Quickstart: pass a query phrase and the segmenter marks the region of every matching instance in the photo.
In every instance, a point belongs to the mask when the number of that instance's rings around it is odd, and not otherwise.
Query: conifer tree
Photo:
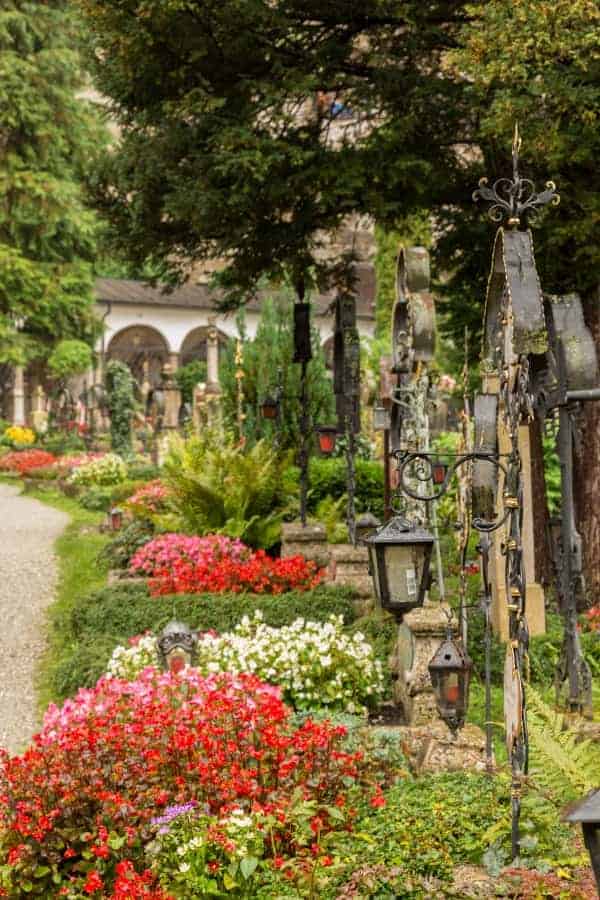
[[[67,3],[59,1],[4,0],[0,9],[0,362],[23,363],[35,356],[46,356],[57,339],[75,337],[90,340],[93,333],[91,261],[94,249],[94,217],[84,202],[82,182],[92,164],[101,134],[90,106],[77,96],[83,85],[76,45],[76,23]]]

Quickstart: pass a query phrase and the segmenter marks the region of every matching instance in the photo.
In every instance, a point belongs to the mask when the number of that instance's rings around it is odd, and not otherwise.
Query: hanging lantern
[[[424,528],[412,525],[401,517],[396,516],[364,541],[369,551],[370,572],[373,578],[376,596],[381,608],[400,617],[415,607],[422,607],[429,584],[429,570],[434,540],[433,535]]]
[[[432,479],[434,484],[439,485],[443,484],[445,481],[448,468],[446,464],[440,462],[436,462],[432,464]]]
[[[575,804],[567,808],[563,813],[563,821],[575,824],[581,824],[585,845],[589,854],[598,890],[600,893],[600,789],[596,789]]]
[[[391,421],[390,411],[384,406],[382,401],[378,400],[373,409],[373,427],[374,431],[385,431],[390,429]]]
[[[188,666],[195,665],[198,639],[188,626],[184,623],[173,620],[166,625],[157,641],[157,649],[162,668],[166,671],[176,674]]]
[[[437,650],[428,667],[435,696],[439,715],[454,733],[464,725],[468,704],[470,680],[472,663],[461,643],[453,639],[451,628],[448,628],[446,638]]]
[[[262,418],[266,420],[275,420],[278,418],[279,410],[279,401],[275,398],[271,396],[268,396],[263,399],[260,406]]]
[[[331,455],[335,450],[337,438],[337,430],[335,426],[319,426],[315,429],[317,434],[320,451],[322,455],[327,456]]]
[[[371,513],[367,512],[362,514],[356,519],[355,528],[355,532],[356,538],[359,543],[372,534],[381,526],[380,520]]]
[[[117,507],[110,509],[109,518],[110,531],[117,531],[121,529],[123,524],[123,510]]]

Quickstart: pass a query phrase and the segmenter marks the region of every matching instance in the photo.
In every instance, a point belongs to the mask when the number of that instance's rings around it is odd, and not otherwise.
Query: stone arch
[[[136,324],[124,328],[115,333],[110,340],[106,353],[106,360],[119,360],[127,364],[135,378],[140,385],[147,380],[153,386],[160,384],[162,368],[169,360],[170,351],[167,340],[154,326]]]
[[[191,362],[198,361],[207,362],[207,337],[210,326],[199,326],[194,328],[187,334],[182,343],[179,356],[180,366],[184,366]],[[230,339],[227,335],[217,329],[217,333],[220,359],[225,347]]]

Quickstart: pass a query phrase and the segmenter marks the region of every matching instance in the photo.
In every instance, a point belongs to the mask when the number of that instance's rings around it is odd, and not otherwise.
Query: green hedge
[[[53,693],[57,699],[63,699],[75,693],[78,688],[92,686],[104,671],[115,645],[148,630],[159,632],[173,617],[185,621],[193,628],[204,631],[212,629],[219,632],[230,630],[246,615],[251,615],[260,608],[267,624],[276,627],[290,624],[299,617],[323,622],[332,614],[341,615],[348,626],[356,621],[352,590],[321,585],[309,592],[292,592],[280,595],[200,594],[151,598],[145,585],[126,584],[100,590],[77,600],[61,623],[70,638],[61,657],[54,665],[51,674]]]
[[[310,482],[309,509],[314,512],[320,501],[329,496],[335,499],[344,495],[347,489],[347,471],[345,458],[313,458],[310,462],[309,474]],[[356,491],[357,511],[362,512],[369,511],[383,520],[383,506],[384,482],[383,465],[376,461],[356,459]]]

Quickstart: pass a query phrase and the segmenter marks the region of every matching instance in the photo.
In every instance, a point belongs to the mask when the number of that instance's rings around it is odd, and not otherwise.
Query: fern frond
[[[529,731],[531,747],[532,777],[542,786],[548,789],[563,803],[588,792],[600,784],[600,747],[589,740],[579,740],[577,731],[568,726],[564,716],[547,704],[536,690],[529,686],[527,692]]]

